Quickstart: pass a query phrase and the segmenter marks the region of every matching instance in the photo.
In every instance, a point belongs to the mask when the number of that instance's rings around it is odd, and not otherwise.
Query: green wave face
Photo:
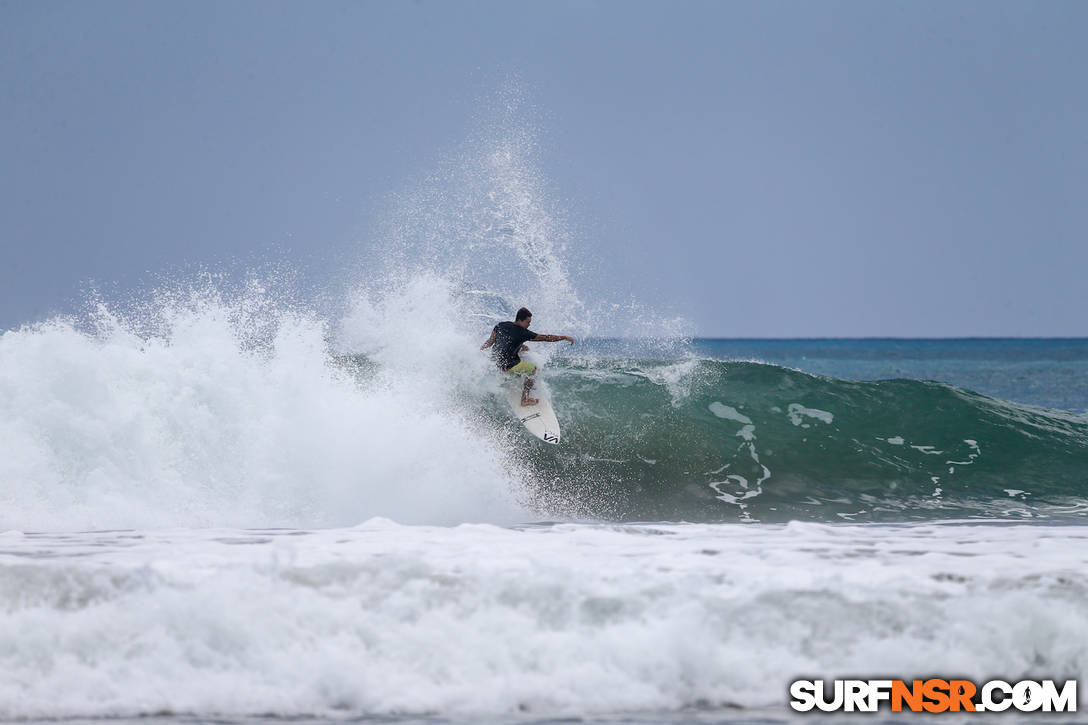
[[[745,520],[890,521],[945,518],[1078,519],[1088,515],[1088,420],[1074,414],[1004,402],[940,383],[905,380],[854,382],[816,376],[769,364],[699,360],[679,363],[616,360],[555,365],[547,377],[563,430],[563,445],[556,448],[526,444],[521,454],[527,469],[537,471],[539,496],[559,514],[617,520],[682,520],[708,522]]]

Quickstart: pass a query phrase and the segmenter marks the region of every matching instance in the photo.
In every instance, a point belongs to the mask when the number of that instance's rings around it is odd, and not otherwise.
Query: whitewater
[[[409,526],[374,518],[353,528],[317,530],[172,529],[78,534],[6,534],[0,538],[3,619],[0,628],[0,701],[4,718],[131,717],[150,713],[241,718],[257,715],[327,717],[440,714],[472,722],[510,716],[600,715],[742,708],[751,717],[783,716],[787,676],[955,672],[980,677],[1079,677],[1087,665],[1088,607],[1085,597],[1086,533],[1079,528],[956,524],[835,526],[795,522],[786,525],[584,524]]]
[[[587,301],[576,272],[590,256],[537,168],[535,142],[523,124],[485,129],[416,186],[391,196],[388,219],[333,305],[298,299],[274,276],[254,274],[235,284],[213,276],[175,280],[134,301],[90,298],[83,310],[3,332],[0,344],[0,720],[94,719],[252,722],[279,718],[398,722],[543,722],[567,716],[594,722],[786,722],[788,682],[798,678],[959,676],[970,679],[1083,678],[1088,674],[1088,426],[1084,344],[1062,340],[1030,344],[791,341],[768,343],[693,340],[684,322],[631,302]],[[501,399],[501,380],[479,347],[493,324],[523,304],[531,306],[538,331],[578,335],[577,347],[537,347],[565,438],[549,448],[526,436]],[[609,339],[621,319],[628,338]]]

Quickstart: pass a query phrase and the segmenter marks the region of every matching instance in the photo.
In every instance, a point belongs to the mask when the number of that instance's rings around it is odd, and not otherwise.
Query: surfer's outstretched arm
[[[573,337],[558,335],[538,334],[533,340],[539,342],[550,342],[569,341],[572,346],[574,342]]]
[[[480,349],[482,350],[491,347],[494,343],[496,339],[496,334],[497,334],[495,330],[493,330],[488,340],[483,343]]]

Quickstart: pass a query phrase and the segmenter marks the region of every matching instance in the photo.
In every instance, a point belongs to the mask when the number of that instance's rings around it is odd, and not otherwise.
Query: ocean
[[[453,365],[421,377],[394,344],[363,354],[330,353],[324,325],[303,317],[281,316],[264,344],[239,333],[238,307],[204,304],[174,312],[167,332],[140,334],[117,318],[90,329],[59,319],[0,336],[0,532],[0,717],[9,721],[267,722],[280,720],[403,723],[792,723],[787,686],[797,678],[958,676],[973,680],[1083,679],[1088,670],[1088,388],[1088,340],[582,340],[576,347],[551,346],[541,382],[550,389],[565,436],[554,448],[526,436],[502,404],[497,376],[470,346]]]
[[[483,131],[415,186],[392,195],[359,259],[344,259],[342,280],[324,280],[314,295],[292,286],[292,270],[170,277],[154,289],[89,297],[79,309],[0,333],[0,720],[24,722],[273,723],[782,723],[813,719],[789,709],[791,680],[850,678],[1081,679],[1088,671],[1088,340],[716,340],[692,338],[689,324],[617,292],[593,272],[606,270],[540,170],[530,126],[500,123]],[[552,447],[528,436],[503,401],[501,376],[479,348],[495,323],[523,304],[533,309],[536,331],[576,336],[576,346],[530,344],[562,425],[563,442]],[[858,714],[820,718],[822,722],[856,721]]]

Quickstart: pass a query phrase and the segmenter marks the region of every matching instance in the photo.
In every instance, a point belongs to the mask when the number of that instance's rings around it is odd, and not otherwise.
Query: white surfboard
[[[560,441],[560,430],[558,420],[551,404],[547,390],[541,386],[539,378],[530,393],[530,397],[538,399],[538,403],[528,406],[521,406],[521,398],[525,377],[518,375],[507,375],[511,379],[504,382],[508,402],[514,413],[529,432],[546,443],[557,445]]]

